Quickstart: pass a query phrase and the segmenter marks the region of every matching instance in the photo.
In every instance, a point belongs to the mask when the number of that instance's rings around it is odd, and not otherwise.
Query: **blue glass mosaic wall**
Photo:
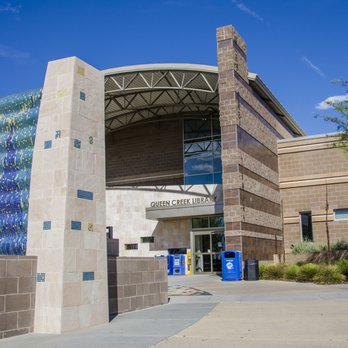
[[[0,99],[0,255],[25,255],[26,251],[29,193],[33,151],[39,110],[41,98],[41,90],[33,90],[23,93],[14,95]]]

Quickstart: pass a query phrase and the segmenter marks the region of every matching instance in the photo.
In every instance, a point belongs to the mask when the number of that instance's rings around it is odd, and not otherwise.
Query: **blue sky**
[[[0,97],[42,86],[48,61],[70,56],[77,56],[100,69],[126,65],[150,63],[194,63],[216,65],[216,51],[215,28],[232,23],[247,43],[249,71],[258,73],[274,94],[309,135],[336,131],[335,126],[314,118],[315,113],[331,112],[328,110],[319,110],[314,107],[328,97],[347,94],[345,90],[329,82],[335,79],[348,79],[347,65],[348,61],[348,27],[347,23],[348,1],[344,0],[130,0],[62,0],[58,1],[42,0],[0,1]]]

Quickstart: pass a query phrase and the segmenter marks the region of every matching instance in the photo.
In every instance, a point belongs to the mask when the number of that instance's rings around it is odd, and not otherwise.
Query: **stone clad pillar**
[[[231,249],[236,249],[243,252],[243,258],[254,258],[262,260],[273,259],[273,254],[280,252],[281,248],[281,227],[277,143],[277,139],[281,136],[277,130],[279,122],[275,114],[251,87],[249,83],[245,43],[236,30],[231,25],[217,29],[219,105],[222,145],[223,187],[226,248]]]
[[[105,220],[105,149],[104,116],[104,78],[102,73],[75,57],[50,62],[47,69],[40,110],[34,149],[30,192],[27,255],[38,255],[35,319],[34,331],[44,333],[57,333],[94,326],[108,322],[107,272]]]

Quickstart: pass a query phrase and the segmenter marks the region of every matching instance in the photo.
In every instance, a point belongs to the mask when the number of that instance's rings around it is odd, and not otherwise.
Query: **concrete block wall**
[[[222,137],[222,155],[225,229],[226,245],[227,249],[235,249],[243,251],[243,258],[272,259],[274,253],[281,249],[281,227],[277,148],[277,139],[286,136],[291,136],[290,132],[286,130],[277,117],[253,90],[249,84],[246,57],[246,45],[242,38],[231,25],[217,29],[219,88],[219,99],[220,121]]]
[[[331,243],[348,239],[348,220],[334,221],[334,209],[348,209],[348,157],[346,152],[335,146],[336,137],[323,135],[321,136],[303,137],[294,139],[280,140],[278,143],[279,161],[280,187],[283,204],[284,228],[285,251],[290,252],[292,244],[296,244],[302,240],[300,221],[300,212],[311,212],[312,216],[313,236],[313,241],[318,244],[327,244],[326,225],[327,220]],[[328,203],[328,211],[326,212],[326,203]]]
[[[4,338],[27,333],[32,332],[34,327],[35,297],[37,265],[37,257],[31,256],[4,256],[0,255],[0,338]]]
[[[108,257],[108,277],[109,311],[110,315],[114,315],[126,312],[168,303],[167,258],[144,258]]]

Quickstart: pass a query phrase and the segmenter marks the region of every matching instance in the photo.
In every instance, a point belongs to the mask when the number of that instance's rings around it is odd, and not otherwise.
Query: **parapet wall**
[[[4,256],[0,255],[0,338],[5,338],[17,335],[28,333],[33,331],[35,306],[36,276],[37,264],[37,257],[33,256]]]
[[[116,257],[108,257],[108,279],[109,301],[109,311],[110,315],[114,315],[126,312],[167,303],[168,299],[167,261],[166,258],[138,258]]]

